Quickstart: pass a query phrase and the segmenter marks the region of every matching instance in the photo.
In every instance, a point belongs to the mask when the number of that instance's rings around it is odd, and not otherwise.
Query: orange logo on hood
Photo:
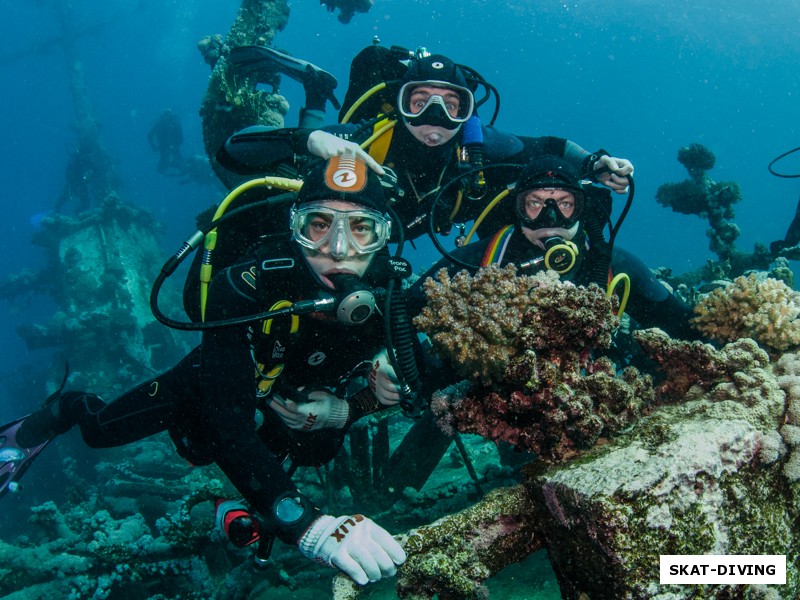
[[[366,165],[363,161],[357,159],[351,156],[337,156],[330,160],[326,169],[325,176],[325,183],[331,190],[348,193],[359,192],[363,190],[366,185],[367,178]]]

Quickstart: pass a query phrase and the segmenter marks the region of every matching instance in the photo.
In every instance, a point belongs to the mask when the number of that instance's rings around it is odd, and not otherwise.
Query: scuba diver
[[[770,243],[770,249],[773,254],[778,254],[785,249],[794,247],[800,244],[800,198],[798,201],[795,214],[788,228],[784,238],[781,240],[777,240]]]
[[[159,161],[157,165],[157,172],[164,174],[170,174],[170,169],[175,174],[180,174],[183,167],[183,162],[180,152],[180,147],[183,142],[183,131],[178,117],[174,110],[167,108],[161,114],[148,133],[147,140],[153,150],[159,154]]]
[[[498,230],[494,235],[466,245],[449,253],[425,273],[412,288],[415,303],[424,301],[423,282],[442,268],[447,268],[451,275],[465,268],[471,271],[493,264],[516,264],[520,274],[531,274],[546,268],[558,271],[561,277],[578,285],[597,284],[605,289],[616,274],[625,273],[629,279],[630,294],[624,307],[641,327],[658,327],[674,337],[691,340],[700,339],[700,334],[691,328],[689,320],[693,315],[691,308],[674,295],[654,277],[648,268],[634,255],[614,245],[619,221],[607,241],[603,229],[610,224],[611,200],[608,190],[581,183],[581,175],[569,162],[558,156],[546,155],[532,160],[523,170],[514,188],[514,201],[504,210],[496,210],[507,225]]]
[[[800,199],[798,199],[796,211],[792,220],[783,239],[774,241],[770,243],[770,250],[773,255],[779,255],[785,250],[793,248],[800,244]],[[791,179],[800,178],[800,173],[785,173],[777,171],[774,167],[776,163],[787,157],[800,151],[800,146],[779,155],[768,164],[768,170],[774,176],[786,179]]]
[[[451,187],[448,202],[435,217],[436,232],[447,233],[454,224],[468,222],[477,215],[491,198],[517,179],[521,165],[541,154],[555,154],[570,162],[578,171],[596,174],[598,181],[620,193],[624,192],[633,167],[629,161],[612,157],[605,151],[590,153],[571,141],[555,137],[525,137],[500,132],[491,125],[481,125],[476,109],[489,98],[489,93],[476,102],[475,91],[482,86],[488,90],[495,90],[476,71],[420,48],[416,53],[374,45],[363,50],[353,61],[349,87],[340,116],[341,123],[313,131],[298,130],[269,132],[265,127],[252,127],[233,135],[216,154],[218,162],[232,172],[254,174],[268,160],[264,157],[308,153],[325,159],[346,153],[364,160],[376,173],[383,174],[385,169],[396,179],[401,199],[394,207],[405,229],[405,238],[412,239],[429,232],[426,226],[434,196],[450,181],[466,170],[475,170],[475,176],[469,181],[464,179],[458,189]],[[493,232],[498,224],[491,221],[482,224],[480,234]],[[481,166],[496,165],[484,173]]]
[[[90,209],[93,203],[98,204],[116,187],[110,160],[107,154],[94,137],[81,133],[76,147],[69,156],[65,170],[65,181],[63,189],[57,200],[54,208],[55,212],[63,214],[68,204],[75,203],[75,213],[79,214]]]
[[[388,280],[397,277],[399,257],[390,257],[386,245],[392,226],[380,181],[361,161],[339,158],[315,166],[304,180],[289,220],[289,233],[264,237],[241,262],[219,271],[209,285],[204,322],[193,328],[203,330],[202,343],[170,371],[144,383],[108,404],[93,393],[56,391],[41,410],[0,429],[0,495],[7,491],[53,437],[79,425],[84,441],[91,447],[119,446],[168,429],[180,455],[196,465],[216,463],[244,497],[249,509],[239,510],[240,503],[219,502],[218,522],[239,546],[260,539],[256,556],[265,561],[275,537],[297,546],[305,557],[341,569],[361,585],[391,575],[405,559],[404,551],[388,532],[364,515],[326,515],[293,485],[291,476],[298,465],[318,466],[334,458],[351,423],[363,416],[398,404],[402,397],[398,376],[389,361],[383,319],[372,315],[371,294],[382,286],[392,293]],[[282,465],[287,458],[293,467],[287,472]]]
[[[91,199],[92,195],[91,184],[96,172],[90,156],[81,146],[70,154],[65,171],[65,182],[64,187],[56,202],[54,209],[56,213],[64,213],[67,204],[74,202],[76,206],[76,214],[89,210],[91,206]]]
[[[273,84],[273,91],[277,91],[276,78],[279,72],[304,85],[306,101],[300,112],[300,132],[315,129],[324,124],[325,106],[328,101],[337,109],[341,106],[333,93],[338,84],[334,76],[308,62],[266,46],[244,46],[231,49],[228,58],[233,69],[241,75],[259,82]],[[225,234],[215,241],[214,252],[216,265],[228,266],[244,254],[262,234],[285,230],[291,203],[274,201],[267,210],[241,212],[240,217],[225,222]],[[244,155],[253,168],[249,170],[239,170],[239,174],[252,175],[276,174],[282,177],[295,178],[317,158],[312,156],[300,157],[290,148],[277,154],[263,153],[260,145],[248,144],[257,153]],[[203,262],[203,254],[197,253],[184,284],[183,301],[186,314],[195,322],[201,321],[200,308],[200,291],[197,285]],[[267,187],[246,191],[239,199],[240,204],[249,205],[282,195],[282,190]],[[246,135],[251,136],[266,132],[270,135],[293,135],[290,129],[277,130],[272,127],[254,126],[245,130]],[[212,220],[217,207],[212,207],[196,216],[197,229],[206,230]],[[208,166],[207,159],[203,169]]]

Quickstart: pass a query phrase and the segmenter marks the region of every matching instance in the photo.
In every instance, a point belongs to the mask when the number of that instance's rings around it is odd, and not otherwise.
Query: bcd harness
[[[269,396],[285,367],[285,360],[292,346],[296,342],[302,323],[299,315],[291,315],[287,318],[269,318],[250,326],[251,355],[254,363],[254,370],[257,397],[262,400]],[[304,297],[303,291],[299,289],[292,274],[296,266],[293,257],[262,259],[258,264],[240,275],[246,284],[254,289],[260,306],[270,306],[271,311],[291,306],[293,301],[286,298],[275,300],[275,294],[269,294],[269,290],[280,290],[284,293],[289,292],[288,297]],[[351,420],[373,413],[382,407],[368,385],[355,392],[348,394],[346,398],[351,407]],[[343,394],[349,382],[355,378],[367,374],[360,372],[371,367],[371,361],[363,361],[338,378],[336,394]]]

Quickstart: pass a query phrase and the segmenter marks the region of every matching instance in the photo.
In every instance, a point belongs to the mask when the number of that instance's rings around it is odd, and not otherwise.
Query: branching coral
[[[781,281],[752,274],[746,277],[742,276],[735,279],[732,285],[712,291],[695,306],[696,317],[692,321],[696,328],[711,339],[721,342],[728,342],[745,337],[753,338],[765,349],[774,354],[800,348],[800,295]]]
[[[443,270],[437,282],[426,283],[430,304],[415,323],[432,336],[435,347],[454,363],[459,371],[486,386],[465,392],[455,389],[437,397],[432,408],[445,429],[454,428],[536,452],[549,459],[562,460],[594,445],[600,436],[612,435],[634,420],[652,397],[651,381],[631,368],[618,377],[612,362],[604,358],[592,362],[589,350],[607,348],[619,319],[614,316],[615,300],[607,298],[597,286],[579,287],[559,281],[553,272],[518,278],[514,269],[491,267],[471,277],[463,271],[451,281]],[[507,315],[497,314],[498,307],[508,307]]]
[[[534,303],[529,291],[541,286],[553,285],[553,275],[541,275],[536,277],[517,275],[513,264],[503,268],[493,265],[471,276],[464,270],[451,279],[444,268],[434,278],[424,282],[428,304],[414,321],[415,325],[428,334],[437,349],[452,360],[459,374],[488,383],[501,380],[510,357],[516,352],[515,339],[522,325],[524,312]]]
[[[648,376],[642,376],[635,368],[627,368],[617,377],[613,365],[606,359],[582,362],[577,354],[557,365],[550,359],[539,359],[533,351],[527,351],[509,370],[531,373],[541,371],[536,365],[545,366],[549,376],[540,380],[532,379],[533,387],[522,385],[525,390],[501,388],[498,392],[479,387],[460,399],[450,398],[452,404],[435,403],[432,408],[439,419],[463,432],[475,433],[494,441],[504,441],[522,449],[531,450],[547,460],[562,461],[575,456],[578,452],[592,447],[600,438],[614,435],[639,417],[643,408],[652,401],[652,382]],[[587,372],[582,374],[581,364]]]
[[[697,143],[693,143],[678,150],[678,161],[687,168],[690,174],[698,173],[700,177],[707,171],[711,170],[715,165],[716,158],[712,151],[701,144]]]

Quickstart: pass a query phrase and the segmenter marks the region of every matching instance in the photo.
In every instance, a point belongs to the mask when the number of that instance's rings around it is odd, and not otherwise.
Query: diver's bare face
[[[375,253],[360,254],[348,245],[335,244],[335,247],[331,247],[332,240],[314,251],[301,245],[301,249],[310,268],[319,281],[331,289],[336,288],[329,276],[337,274],[348,274],[363,277]],[[345,201],[335,200],[329,200],[319,203],[325,207],[341,211],[349,211],[358,210],[364,207],[357,204]],[[319,230],[320,235],[324,234],[326,223],[322,222],[313,224],[315,228]],[[359,229],[353,235],[365,235]],[[354,223],[355,228],[359,225]]]

